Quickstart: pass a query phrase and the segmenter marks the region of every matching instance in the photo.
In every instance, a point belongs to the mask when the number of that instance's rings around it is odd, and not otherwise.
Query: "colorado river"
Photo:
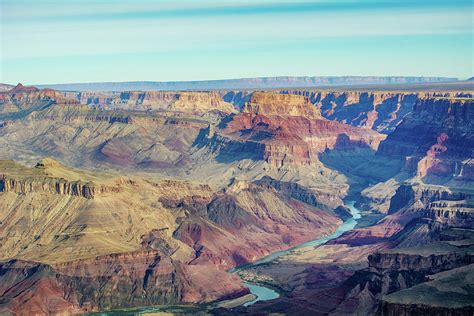
[[[307,242],[286,250],[275,252],[267,256],[241,268],[254,266],[272,261],[283,255],[290,253],[295,250],[306,247],[315,247],[323,244],[342,235],[343,233],[352,229],[356,226],[357,220],[361,218],[360,211],[355,206],[355,201],[348,201],[345,205],[350,211],[352,217],[347,220],[341,225],[337,229],[334,233],[328,236]],[[252,301],[245,303],[244,306],[248,306],[254,304],[259,301],[271,300],[279,297],[279,293],[272,289],[259,284],[246,281],[244,285],[248,287],[251,293],[257,297]],[[235,268],[229,271],[238,272],[239,268]]]
[[[360,211],[354,206],[355,202],[353,201],[347,201],[346,206],[350,211],[352,217],[347,220],[331,235],[303,243],[287,250],[275,252],[250,264],[231,269],[229,272],[236,273],[241,269],[247,268],[272,261],[283,255],[290,253],[295,250],[306,247],[315,247],[323,244],[342,235],[343,233],[352,229],[356,226],[358,218],[360,220]],[[169,307],[145,308],[104,312],[97,313],[102,316],[121,315],[135,315],[140,314],[145,315],[150,313],[163,312],[174,312],[186,314],[194,314],[202,311],[199,307],[185,306],[167,306]],[[244,285],[249,288],[250,292],[257,298],[244,304],[243,306],[247,306],[252,305],[259,301],[265,301],[274,299],[280,296],[278,292],[270,288],[257,283],[255,283],[244,281]]]

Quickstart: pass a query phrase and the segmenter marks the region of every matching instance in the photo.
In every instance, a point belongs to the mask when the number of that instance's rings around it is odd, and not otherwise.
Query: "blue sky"
[[[143,80],[160,81],[198,80],[287,75],[326,76],[335,75],[403,75],[473,77],[473,0],[371,0],[241,1],[205,1],[187,0],[181,1],[121,0],[83,1],[1,0],[1,57],[0,82],[28,84]]]

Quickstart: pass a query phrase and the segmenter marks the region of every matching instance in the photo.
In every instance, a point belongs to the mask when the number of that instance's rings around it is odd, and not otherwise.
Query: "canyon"
[[[473,275],[474,253],[474,125],[474,88],[402,91],[321,89],[287,86],[261,92],[244,88],[203,91],[107,91],[101,90],[63,91],[18,85],[0,90],[0,313],[44,315],[115,311],[124,309],[180,306],[184,310],[219,315],[258,315],[271,313],[309,315],[472,315],[474,310]],[[353,201],[362,214],[355,227],[322,244],[293,247],[330,236],[352,216],[346,201]],[[277,290],[280,297],[246,306],[242,305],[254,298],[245,281]],[[284,254],[262,263],[257,260],[276,252],[291,249]]]

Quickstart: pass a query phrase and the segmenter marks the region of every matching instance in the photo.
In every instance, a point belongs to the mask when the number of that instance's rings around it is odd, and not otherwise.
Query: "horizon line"
[[[290,75],[268,76],[244,77],[224,78],[218,79],[176,80],[172,80],[168,81],[164,80],[137,80],[115,81],[93,81],[71,82],[41,83],[25,84],[32,86],[68,85],[81,84],[104,84],[127,83],[190,83],[207,82],[230,81],[257,79],[274,79],[297,78],[303,79],[306,78],[411,78],[426,79],[431,78],[442,79],[446,79],[450,81],[467,81],[474,77],[474,73],[473,75],[465,78],[450,76],[446,76],[440,75],[436,76],[416,75],[323,75],[319,76],[301,75]],[[9,83],[2,83],[4,84],[15,85],[22,82],[19,82],[15,84]]]

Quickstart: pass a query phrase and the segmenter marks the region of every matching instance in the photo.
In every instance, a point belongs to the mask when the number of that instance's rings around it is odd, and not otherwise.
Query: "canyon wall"
[[[385,133],[391,133],[407,114],[411,112],[415,104],[421,100],[433,98],[473,98],[473,92],[412,92],[370,91],[366,92],[362,91],[352,91],[348,92],[324,90],[285,90],[281,93],[304,95],[316,106],[320,109],[323,116],[329,119],[360,127],[372,129]]]
[[[245,103],[242,112],[233,116],[230,120],[223,123],[213,133],[213,143],[217,143],[217,137],[231,139],[227,142],[235,141],[257,143],[264,147],[262,159],[266,161],[273,166],[280,168],[286,165],[310,165],[318,162],[317,154],[329,149],[371,148],[376,149],[385,136],[373,131],[365,131],[336,122],[323,119],[317,109],[310,104],[307,98],[301,96],[287,95],[270,92],[256,92],[251,95],[249,102]]]
[[[474,139],[472,133],[473,128],[474,107],[472,99],[466,99],[436,98],[432,99],[425,99],[417,101],[412,112],[401,122],[397,128],[377,150],[381,155],[397,155],[406,157],[406,169],[427,182],[437,183],[443,179],[445,182],[451,179],[462,181],[468,181],[472,179]]]

